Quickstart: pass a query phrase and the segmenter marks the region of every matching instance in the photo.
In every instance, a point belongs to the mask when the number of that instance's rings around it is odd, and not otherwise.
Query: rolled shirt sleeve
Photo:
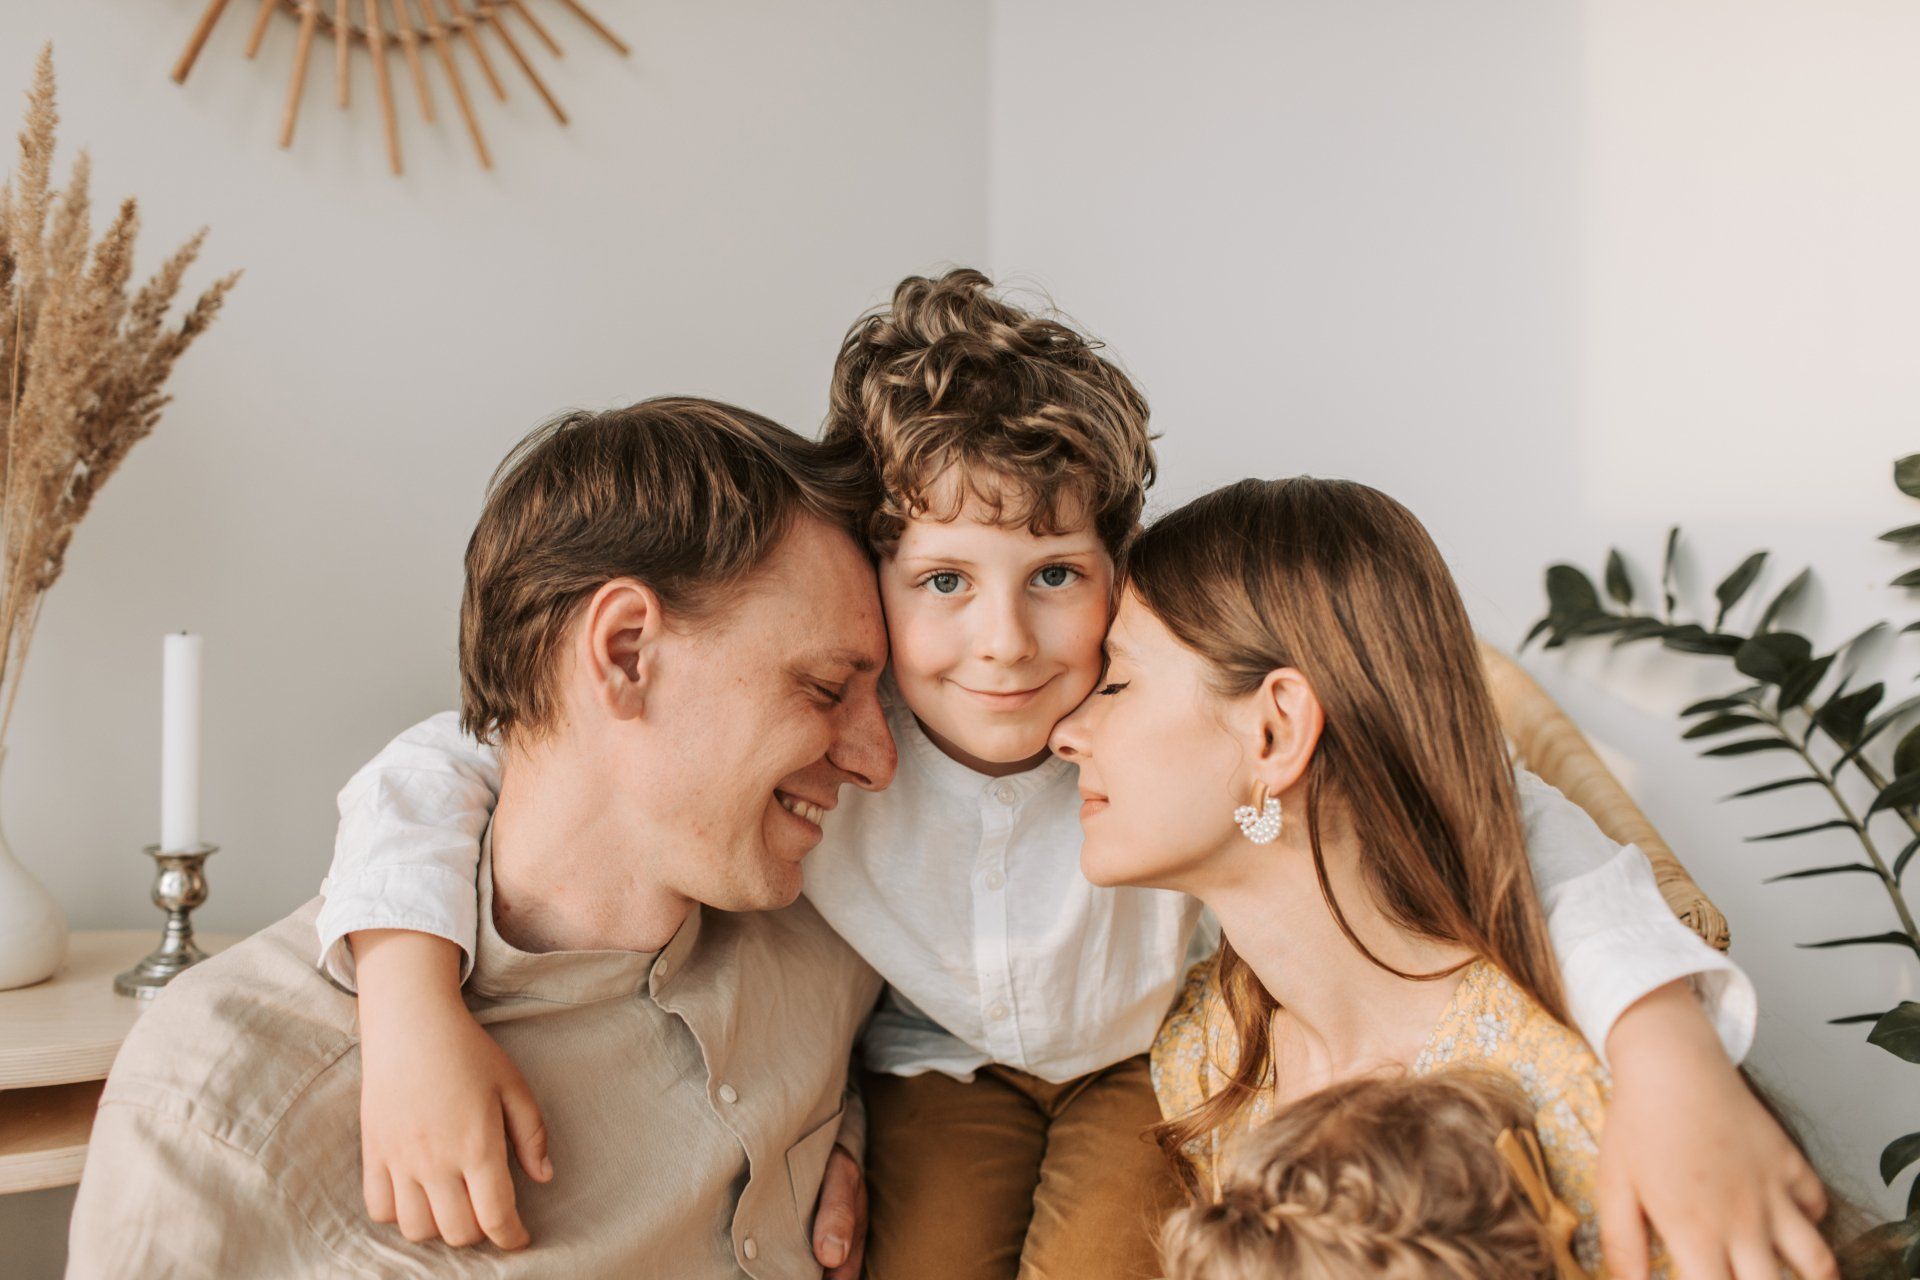
[[[1616,846],[1585,812],[1536,776],[1517,770],[1518,792],[1530,858],[1575,1027],[1604,1062],[1606,1039],[1616,1021],[1635,1002],[1676,980],[1689,980],[1732,1062],[1741,1063],[1752,1046],[1757,1024],[1757,1000],[1751,980],[1729,957],[1710,946],[1674,915],[1661,894],[1646,856],[1635,846]]]
[[[462,948],[462,981],[471,973],[474,954],[480,841],[490,820],[501,780],[496,751],[460,730],[456,713],[446,711],[404,731],[353,776],[337,797],[340,819],[333,862],[322,886],[324,904],[316,923],[322,969],[349,991],[356,988],[354,961],[346,935],[370,929],[407,929],[446,938]]]

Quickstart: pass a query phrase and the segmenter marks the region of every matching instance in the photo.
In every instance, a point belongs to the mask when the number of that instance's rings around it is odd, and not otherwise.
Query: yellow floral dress
[[[1558,1022],[1490,963],[1476,962],[1463,970],[1455,994],[1412,1067],[1415,1076],[1468,1066],[1496,1070],[1512,1078],[1534,1107],[1537,1129],[1555,1194],[1581,1218],[1573,1243],[1575,1257],[1592,1277],[1603,1278],[1594,1202],[1598,1143],[1611,1090],[1609,1074],[1583,1039]],[[1179,1001],[1159,1033],[1151,1053],[1153,1083],[1164,1117],[1183,1115],[1226,1086],[1238,1052],[1220,993],[1210,980],[1211,961],[1190,970]],[[1205,1150],[1192,1151],[1203,1183],[1212,1185],[1214,1162],[1225,1134],[1210,1134]],[[1263,1094],[1243,1114],[1248,1129],[1271,1117],[1272,1096]],[[1665,1267],[1656,1266],[1655,1277],[1665,1276]]]

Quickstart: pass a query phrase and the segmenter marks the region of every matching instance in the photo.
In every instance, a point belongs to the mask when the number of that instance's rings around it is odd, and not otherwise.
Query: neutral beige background
[[[1064,0],[995,8],[991,235],[996,265],[1029,272],[1115,347],[1147,388],[1163,438],[1163,506],[1246,474],[1322,473],[1363,479],[1405,500],[1434,530],[1485,634],[1516,644],[1542,607],[1542,567],[1568,558],[1596,572],[1614,542],[1650,581],[1669,521],[1687,526],[1691,592],[1697,600],[1749,550],[1772,547],[1777,560],[1738,622],[1806,563],[1821,575],[1802,620],[1829,646],[1878,618],[1920,618],[1920,597],[1885,585],[1917,559],[1873,540],[1882,530],[1920,520],[1920,506],[1891,487],[1890,459],[1920,449],[1920,77],[1920,10],[1865,0],[1515,2],[1203,4],[1171,21],[1159,7]],[[1678,737],[1677,709],[1737,683],[1726,662],[1601,647],[1528,662],[1595,737],[1677,851],[1733,921],[1735,954],[1758,982],[1764,1018],[1754,1064],[1800,1114],[1832,1171],[1886,1210],[1904,1203],[1910,1173],[1888,1194],[1874,1173],[1883,1144],[1920,1126],[1920,1072],[1824,1020],[1920,997],[1914,957],[1890,947],[1809,953],[1796,944],[1894,928],[1886,897],[1862,876],[1762,886],[1763,877],[1855,856],[1842,834],[1757,846],[1742,838],[1832,817],[1807,791],[1725,806],[1716,797],[1792,772],[1773,757],[1703,762]],[[1870,651],[1896,700],[1914,692],[1920,636]]]
[[[1539,605],[1539,569],[1554,558],[1594,564],[1614,540],[1648,568],[1670,518],[1687,522],[1704,585],[1752,546],[1822,571],[1811,624],[1829,642],[1875,617],[1920,615],[1884,582],[1907,563],[1872,535],[1920,516],[1885,483],[1888,459],[1916,447],[1920,186],[1920,20],[1907,5],[1844,0],[1536,4],[1515,0],[1159,4],[1056,0],[782,3],[598,0],[638,49],[628,63],[577,37],[552,81],[576,122],[561,132],[529,98],[481,107],[500,167],[477,173],[459,134],[406,119],[409,176],[387,178],[369,104],[341,116],[318,61],[294,151],[272,146],[292,34],[280,19],[259,66],[239,59],[250,5],[235,4],[184,91],[165,79],[200,0],[14,0],[0,8],[0,101],[16,104],[40,40],[58,41],[68,146],[91,146],[101,193],[142,196],[148,261],[202,221],[214,227],[204,268],[249,267],[228,314],[180,368],[172,412],[105,492],[48,607],[0,786],[5,832],[83,926],[139,925],[151,916],[138,848],[157,831],[159,633],[186,625],[207,635],[206,833],[219,843],[209,927],[253,929],[310,895],[330,853],[333,790],[394,729],[449,702],[459,557],[488,470],[520,432],[550,410],[681,390],[731,397],[803,428],[817,424],[838,333],[902,273],[968,260],[1048,288],[1140,375],[1164,433],[1162,505],[1244,474],[1341,473],[1386,487],[1431,523],[1488,634],[1517,639]],[[1758,1062],[1807,1118],[1836,1169],[1867,1187],[1879,1145],[1918,1123],[1914,1072],[1822,1019],[1915,997],[1913,964],[1892,952],[1804,953],[1795,942],[1889,927],[1881,901],[1853,879],[1762,887],[1763,875],[1845,857],[1842,845],[1746,846],[1741,836],[1825,817],[1787,796],[1771,807],[1714,804],[1763,769],[1697,761],[1676,739],[1672,710],[1718,685],[1706,661],[1595,653],[1531,664],[1595,733],[1684,858],[1728,912],[1766,1009]],[[66,1195],[0,1200],[0,1262],[27,1276],[56,1267]],[[1911,638],[1887,659],[1901,691],[1915,666]]]
[[[140,847],[157,837],[160,634],[184,626],[206,636],[204,829],[217,844],[206,926],[248,932],[312,896],[330,857],[334,791],[397,728],[450,703],[461,553],[489,471],[523,431],[557,408],[610,406],[666,391],[728,397],[807,431],[818,425],[839,333],[904,273],[986,254],[986,8],[949,3],[599,0],[591,5],[636,46],[630,61],[612,55],[548,0],[568,54],[548,78],[575,123],[562,131],[527,92],[478,104],[497,166],[483,174],[455,128],[427,129],[402,97],[408,175],[388,176],[364,57],[350,114],[333,106],[330,62],[317,55],[294,150],[274,146],[296,23],[278,18],[257,65],[241,57],[254,4],[233,2],[185,89],[167,79],[203,0],[12,0],[0,5],[0,137],[11,138],[36,49],[52,37],[61,77],[64,147],[90,146],[101,198],[141,197],[149,262],[204,222],[213,228],[196,284],[233,265],[249,269],[224,316],[177,370],[171,411],[103,493],[46,608],[0,783],[0,823],[82,928],[157,924]],[[25,1278],[56,1266],[69,1194],[0,1199],[0,1274]]]

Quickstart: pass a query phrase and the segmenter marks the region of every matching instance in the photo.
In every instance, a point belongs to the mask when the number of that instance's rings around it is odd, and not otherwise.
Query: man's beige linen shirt
[[[178,979],[129,1035],[106,1085],[72,1220],[69,1275],[79,1277],[516,1276],[788,1279],[821,1275],[810,1248],[811,1216],[829,1152],[842,1129],[849,1048],[878,994],[879,980],[804,902],[778,912],[731,914],[696,908],[664,951],[524,953],[505,943],[493,926],[490,860],[481,866],[480,934],[467,1003],[518,1065],[543,1107],[556,1174],[544,1187],[514,1171],[517,1199],[534,1244],[518,1253],[409,1244],[394,1226],[370,1223],[362,1199],[358,1112],[362,1079],[354,999],[316,971],[310,956],[318,901]]]

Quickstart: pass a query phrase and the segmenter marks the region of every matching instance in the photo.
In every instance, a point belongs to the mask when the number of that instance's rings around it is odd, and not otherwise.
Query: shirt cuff
[[[1606,1038],[1622,1014],[1640,999],[1677,980],[1688,979],[1732,1064],[1739,1066],[1752,1048],[1757,1026],[1757,998],[1751,979],[1736,963],[1679,926],[1682,933],[1659,926],[1624,926],[1587,938],[1563,959],[1563,981],[1571,1017],[1602,1062],[1606,1062]]]
[[[472,880],[439,866],[410,866],[358,871],[350,876],[332,878],[322,884],[324,901],[316,921],[319,945],[319,967],[332,981],[357,994],[354,958],[345,938],[351,933],[376,929],[401,929],[429,934],[450,940],[462,950],[461,983],[472,974],[478,922],[473,912],[448,911],[442,904],[452,901],[473,901],[475,889]]]

